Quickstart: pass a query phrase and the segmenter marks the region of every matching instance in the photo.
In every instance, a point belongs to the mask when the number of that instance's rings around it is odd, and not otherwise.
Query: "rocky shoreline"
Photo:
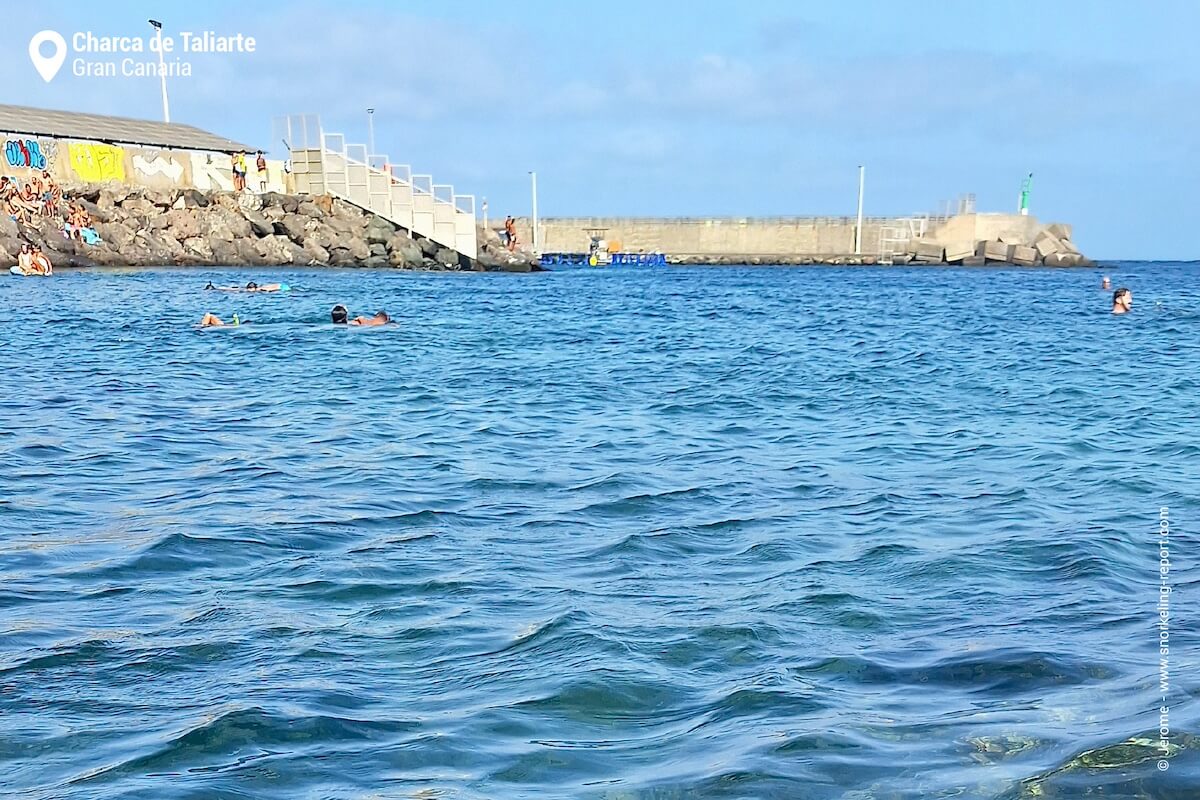
[[[91,246],[64,236],[62,218],[38,217],[28,227],[0,214],[0,267],[14,265],[23,241],[41,246],[57,268],[100,266],[277,266],[393,268],[410,270],[531,272],[539,269],[531,253],[506,251],[494,233],[480,231],[478,259],[471,259],[421,236],[417,236],[376,215],[334,197],[199,191],[194,189],[154,190],[111,185],[64,187],[66,202],[78,202],[86,209],[103,243]]]

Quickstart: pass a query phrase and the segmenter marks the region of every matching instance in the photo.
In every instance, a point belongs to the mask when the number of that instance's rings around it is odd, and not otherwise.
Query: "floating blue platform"
[[[542,266],[667,266],[666,254],[658,253],[613,253],[609,264],[599,263],[591,264],[592,253],[546,253],[541,255],[539,261]]]

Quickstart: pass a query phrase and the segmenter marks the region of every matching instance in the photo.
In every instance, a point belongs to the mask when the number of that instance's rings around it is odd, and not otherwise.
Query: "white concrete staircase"
[[[342,134],[323,132],[317,115],[293,115],[275,120],[275,137],[288,147],[297,194],[328,194],[342,199],[380,216],[407,230],[474,259],[478,258],[478,246],[474,195],[456,195],[452,185],[434,183],[431,175],[413,175],[410,166],[391,164],[387,156],[368,153],[367,145],[347,144]]]

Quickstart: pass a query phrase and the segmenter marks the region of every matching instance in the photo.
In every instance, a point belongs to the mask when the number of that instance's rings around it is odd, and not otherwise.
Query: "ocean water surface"
[[[339,271],[104,271],[2,281],[0,452],[0,796],[27,798],[541,798],[634,799],[1196,798],[1200,792],[1196,665],[1200,500],[1200,272],[1195,265],[1123,263],[1107,269],[1134,292],[1134,313],[1114,319],[1097,271],[828,268],[581,270],[522,276]],[[1169,686],[1160,687],[1160,524],[1170,522]],[[386,308],[398,325],[353,331],[327,322],[335,301],[360,314]],[[203,285],[281,279],[297,288],[287,295],[218,295]],[[197,330],[203,312],[249,321],[235,329]]]

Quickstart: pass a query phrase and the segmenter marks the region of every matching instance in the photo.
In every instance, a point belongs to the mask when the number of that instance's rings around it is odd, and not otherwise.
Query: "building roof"
[[[193,126],[73,112],[57,111],[0,104],[0,132],[37,136],[45,136],[155,147],[216,151],[220,152],[251,151],[258,149],[205,131]]]

